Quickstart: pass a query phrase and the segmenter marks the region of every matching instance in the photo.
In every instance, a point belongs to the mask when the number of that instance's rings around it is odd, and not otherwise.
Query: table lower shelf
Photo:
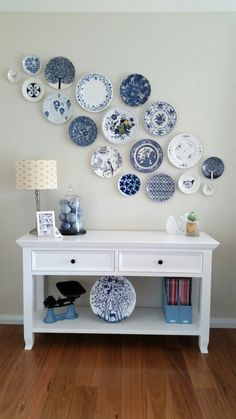
[[[40,310],[34,313],[32,332],[41,333],[71,333],[104,334],[123,334],[146,335],[200,335],[199,320],[198,313],[193,313],[193,324],[170,324],[165,322],[164,316],[161,308],[136,308],[130,317],[120,322],[112,323],[107,322],[97,317],[92,311],[90,307],[79,307],[77,310],[79,317],[73,320],[60,320],[54,323],[48,324],[42,322],[47,310]]]

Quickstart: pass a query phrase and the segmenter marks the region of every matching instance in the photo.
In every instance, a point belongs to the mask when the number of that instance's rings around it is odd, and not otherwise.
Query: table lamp
[[[47,189],[57,189],[57,175],[56,160],[17,160],[15,165],[16,173],[16,188],[26,190],[35,190],[36,211],[40,211],[40,190]],[[32,234],[37,234],[37,226],[29,232]]]

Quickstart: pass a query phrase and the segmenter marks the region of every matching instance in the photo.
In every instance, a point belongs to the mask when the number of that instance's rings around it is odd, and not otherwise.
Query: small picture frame
[[[53,228],[55,228],[55,215],[54,211],[38,211],[36,212],[37,222],[37,228],[38,236],[50,236],[51,230]]]

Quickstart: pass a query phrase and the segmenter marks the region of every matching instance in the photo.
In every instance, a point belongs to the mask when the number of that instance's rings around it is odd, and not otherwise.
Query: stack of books
[[[163,309],[165,316],[167,322],[172,323],[192,323],[192,313],[191,298],[192,278],[180,278],[173,277],[169,278],[165,278],[163,284]]]

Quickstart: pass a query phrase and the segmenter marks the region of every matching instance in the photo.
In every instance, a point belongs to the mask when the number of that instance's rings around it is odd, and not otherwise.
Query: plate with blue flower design
[[[66,57],[59,56],[53,58],[46,64],[44,72],[46,80],[50,86],[56,89],[64,89],[68,87],[73,83],[75,75],[75,69],[73,63]]]
[[[28,55],[23,58],[22,65],[23,69],[27,74],[34,75],[38,74],[41,71],[42,67],[42,63],[40,59],[37,55],[33,54],[29,55]]]
[[[72,104],[70,98],[59,92],[57,93],[53,93],[47,96],[43,103],[43,113],[46,119],[52,123],[57,124],[62,124],[67,122],[71,116],[72,114]]]
[[[204,175],[206,177],[210,179],[215,179],[219,177],[223,174],[224,170],[224,164],[222,160],[220,158],[216,157],[210,157],[204,161],[202,165],[202,172]]]
[[[168,146],[167,153],[169,159],[172,164],[176,167],[184,169],[192,167],[198,163],[202,156],[203,150],[202,144],[198,138],[193,135],[189,133],[183,133],[174,137],[170,142]]]
[[[163,160],[163,151],[161,146],[155,140],[147,139],[142,139],[135,143],[131,149],[130,154],[130,160],[134,168],[139,171],[145,173],[149,173],[154,171],[159,168]]]
[[[128,110],[121,108],[113,108],[108,111],[105,115],[102,122],[102,130],[104,135],[107,140],[114,144],[120,145],[125,144],[129,142],[133,139],[137,132],[138,126],[138,122],[136,117],[134,113]]]
[[[131,196],[136,195],[139,191],[141,187],[141,182],[140,178],[136,175],[132,173],[128,173],[121,176],[118,181],[118,188],[121,193],[122,194],[126,196]]]
[[[95,140],[97,136],[97,127],[95,123],[91,118],[84,116],[80,116],[76,118],[70,123],[69,130],[69,135],[71,139],[75,142],[75,144],[82,146],[87,146],[93,143]]]
[[[92,156],[91,160],[91,164],[94,171],[98,176],[105,178],[110,178],[118,174],[121,168],[122,164],[122,158],[118,150],[114,148],[111,146],[102,146],[102,147],[95,151]]]
[[[90,112],[98,112],[102,111],[107,108],[111,101],[113,97],[113,88],[112,84],[108,78],[102,74],[96,73],[87,73],[78,81],[76,88],[76,98],[80,106],[84,109]]]
[[[35,78],[26,79],[22,86],[22,93],[26,100],[27,99],[28,101],[35,102],[40,101],[44,95],[44,86],[41,81]]]
[[[167,200],[171,198],[173,195],[175,191],[175,183],[171,176],[168,175],[163,173],[159,173],[159,174],[152,175],[148,180],[146,186],[146,191],[150,199],[151,199],[156,202],[162,202]]]
[[[108,322],[116,322],[121,321],[130,316],[135,308],[136,302],[136,295],[135,290],[132,284],[128,279],[124,277],[112,276],[105,276],[98,279],[93,286],[90,293],[90,305],[93,312],[95,314],[99,317]]]
[[[144,117],[144,126],[147,132],[153,135],[162,136],[166,135],[174,129],[176,125],[177,119],[177,115],[176,111],[173,106],[166,102],[161,101],[157,101],[149,106],[146,111]]]
[[[127,105],[135,107],[144,104],[148,99],[151,93],[151,87],[149,81],[143,75],[139,74],[132,74],[122,81],[120,88],[120,95],[122,99]]]

